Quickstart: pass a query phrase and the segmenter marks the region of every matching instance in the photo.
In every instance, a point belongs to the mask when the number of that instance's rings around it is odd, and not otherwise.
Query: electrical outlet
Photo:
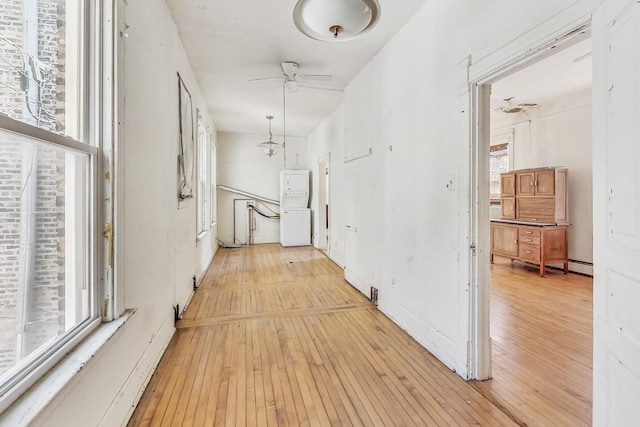
[[[391,288],[395,288],[395,278],[392,278],[391,283]]]
[[[246,204],[246,208],[250,207],[251,206],[255,207],[255,201],[247,201]]]

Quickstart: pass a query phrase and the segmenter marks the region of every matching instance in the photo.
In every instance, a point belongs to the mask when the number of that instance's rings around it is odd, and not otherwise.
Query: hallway
[[[220,249],[195,295],[130,421],[128,426],[167,425],[201,426],[222,425],[262,426],[269,425],[362,425],[366,426],[417,425],[482,425],[487,426],[514,425],[511,419],[440,362],[375,308],[370,302],[342,279],[343,271],[314,248],[282,248],[278,243],[234,249]]]

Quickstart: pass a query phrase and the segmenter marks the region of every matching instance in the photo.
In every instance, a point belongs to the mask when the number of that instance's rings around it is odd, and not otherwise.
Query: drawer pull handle
[[[533,234],[533,232],[531,231],[527,231],[526,234]]]
[[[531,218],[532,221],[537,221],[537,219],[535,218]]]
[[[526,239],[526,241],[530,242],[534,242],[533,241],[532,239]]]
[[[529,254],[532,254],[533,252],[529,250],[524,251]]]

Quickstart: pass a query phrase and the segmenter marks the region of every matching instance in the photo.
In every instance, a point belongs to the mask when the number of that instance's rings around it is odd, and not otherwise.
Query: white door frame
[[[562,30],[562,33],[551,33],[542,38],[532,35],[526,38],[531,43],[527,46],[524,40],[519,40],[519,54],[505,55],[487,67],[486,60],[474,69],[473,63],[469,69],[469,74],[471,113],[471,166],[470,228],[472,247],[476,247],[476,256],[470,255],[470,342],[468,354],[468,378],[482,380],[491,378],[490,298],[490,267],[489,192],[488,173],[490,138],[489,107],[490,88],[491,84],[532,64],[559,51],[558,46],[567,47],[590,36],[590,15],[574,23],[572,28]]]
[[[317,245],[318,249],[325,251],[326,256],[330,256],[331,248],[329,236],[331,235],[331,225],[330,212],[326,212],[325,207],[325,200],[329,200],[329,206],[331,205],[330,200],[331,200],[330,179],[328,183],[325,176],[325,171],[324,166],[329,172],[331,168],[330,163],[330,152],[328,154],[318,157],[318,216]],[[326,222],[329,227],[324,227]]]

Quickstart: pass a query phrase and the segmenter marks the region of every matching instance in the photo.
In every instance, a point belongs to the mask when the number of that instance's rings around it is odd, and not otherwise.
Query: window
[[[489,160],[490,158],[490,201],[499,203],[501,194],[500,187],[500,174],[510,170],[512,155],[511,148],[513,141],[513,129],[510,129],[509,132],[497,135],[492,135],[491,140]]]
[[[210,139],[208,130],[204,123],[203,119],[198,113],[197,124],[197,160],[198,164],[197,171],[197,207],[197,230],[198,238],[202,237],[210,228],[210,221],[209,217],[210,211],[210,193],[209,188],[210,178],[209,174],[210,166]]]
[[[66,352],[78,340],[100,321],[97,306],[97,281],[95,275],[95,219],[97,144],[90,132],[89,113],[92,109],[88,96],[89,76],[93,74],[87,55],[90,36],[88,2],[77,0],[0,0],[0,13],[4,23],[0,32],[0,386],[0,412],[4,409]]]
[[[210,188],[211,194],[210,198],[211,202],[210,216],[212,227],[217,221],[217,206],[216,187],[217,179],[216,175],[217,167],[217,155],[216,146],[215,142],[216,140],[213,134],[209,134],[210,139],[211,143],[210,174],[210,179],[211,183]]]

